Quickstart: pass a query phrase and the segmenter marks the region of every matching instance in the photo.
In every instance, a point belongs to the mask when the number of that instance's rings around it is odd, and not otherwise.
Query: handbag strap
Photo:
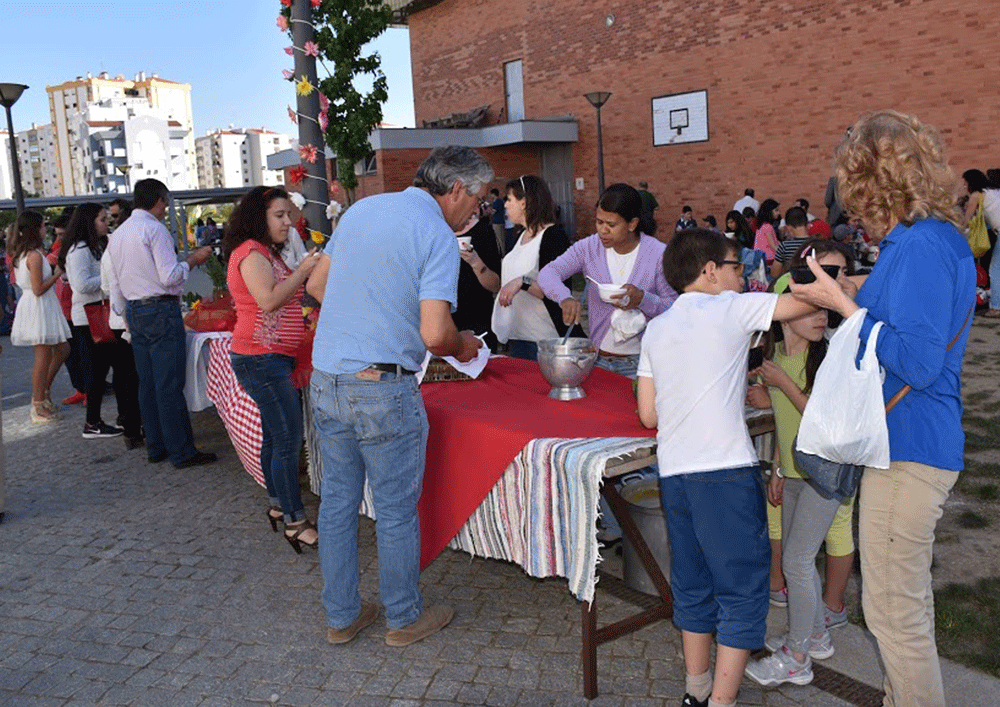
[[[902,387],[886,404],[885,411],[888,414],[891,410],[906,394],[912,390],[911,386],[907,384]],[[948,345],[946,351],[950,350],[957,342],[964,330],[967,323],[975,308],[975,300],[974,300],[958,332]]]

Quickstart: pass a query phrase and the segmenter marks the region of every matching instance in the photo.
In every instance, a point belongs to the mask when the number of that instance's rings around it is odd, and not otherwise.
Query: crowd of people
[[[744,674],[763,685],[806,684],[813,679],[812,662],[834,654],[830,630],[847,623],[845,591],[854,562],[853,497],[842,501],[820,494],[793,459],[793,442],[830,334],[841,320],[866,307],[862,340],[881,322],[876,345],[887,400],[905,386],[913,387],[887,417],[891,454],[890,469],[866,469],[858,498],[864,617],[879,643],[888,705],[944,705],[934,637],[930,566],[935,522],[964,462],[959,379],[976,285],[975,263],[962,231],[979,208],[995,231],[1000,210],[997,182],[974,170],[963,175],[969,196],[963,211],[955,202],[955,180],[935,131],[907,114],[884,110],[861,117],[837,148],[829,220],[815,219],[805,198],[783,211],[775,198],[758,202],[750,188],[725,216],[722,230],[710,213],[699,222],[685,205],[673,229],[658,229],[649,185],[611,184],[594,204],[594,235],[571,242],[547,184],[537,175],[520,175],[487,192],[496,175],[483,157],[467,147],[435,148],[420,166],[409,189],[362,199],[345,211],[325,249],[286,257],[295,233],[289,193],[280,187],[255,187],[238,203],[221,236],[229,284],[237,312],[230,356],[236,377],[259,408],[263,435],[260,458],[268,499],[266,520],[295,550],[318,549],[329,643],[345,644],[380,617],[379,605],[359,594],[358,510],[367,481],[376,517],[380,594],[390,646],[408,645],[443,629],[455,615],[451,606],[424,607],[418,584],[420,536],[417,508],[425,465],[428,422],[416,377],[427,352],[468,362],[485,345],[514,357],[536,359],[539,341],[565,335],[589,337],[598,351],[597,365],[634,380],[640,423],[657,430],[657,477],[670,540],[674,622],[682,632],[687,706],[732,706]],[[184,398],[184,332],[178,296],[190,269],[209,256],[204,246],[180,261],[162,220],[169,194],[162,182],[138,181],[131,216],[123,204],[116,229],[109,226],[111,207],[82,203],[62,222],[54,258],[42,248],[43,217],[30,211],[20,215],[7,247],[23,295],[14,320],[12,344],[35,346],[31,416],[38,421],[57,419],[51,383],[62,362],[74,357],[73,386],[88,405],[83,437],[124,436],[129,448],[144,447],[151,463],[168,459],[178,468],[215,462],[216,456],[196,449]],[[305,514],[298,478],[304,424],[301,401],[289,378],[306,335],[301,302],[306,293],[321,304],[312,352],[311,405],[322,457],[321,502],[315,525]],[[745,424],[745,404],[774,410],[776,458],[766,481]],[[101,420],[101,401],[111,368],[121,428]],[[764,635],[769,604],[789,607],[785,635]],[[752,339],[764,333],[764,360],[749,364]],[[811,285],[788,280],[792,267],[809,268]],[[603,540],[614,540],[613,514],[605,508]],[[588,282],[583,300],[571,288],[577,275]],[[814,560],[825,542],[825,583]],[[60,310],[59,283],[69,287],[69,307]],[[766,646],[772,654],[750,662],[750,652]],[[97,331],[102,310],[109,335]]]

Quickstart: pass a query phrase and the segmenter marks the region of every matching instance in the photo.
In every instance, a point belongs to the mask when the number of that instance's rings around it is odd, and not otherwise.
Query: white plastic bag
[[[646,316],[639,309],[625,310],[615,308],[611,316],[611,322],[610,324],[614,341],[619,344],[623,343],[629,339],[633,338],[645,329],[647,322]]]
[[[816,374],[811,394],[803,413],[796,444],[798,450],[841,464],[859,465],[885,469],[889,468],[889,444],[881,377],[875,351],[881,321],[872,328],[859,368],[855,364],[860,342],[860,331],[867,310],[862,308],[842,323],[830,341],[827,353]]]

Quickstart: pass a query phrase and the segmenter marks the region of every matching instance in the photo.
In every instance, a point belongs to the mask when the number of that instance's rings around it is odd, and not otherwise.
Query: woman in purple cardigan
[[[600,352],[596,365],[635,379],[642,334],[647,321],[669,308],[678,295],[666,282],[663,269],[664,243],[639,231],[642,202],[637,189],[619,182],[608,187],[601,196],[596,208],[596,233],[573,244],[566,252],[543,268],[538,275],[538,284],[549,299],[560,303],[565,325],[579,322],[581,305],[562,282],[579,272],[601,283],[620,285],[626,292],[612,298],[616,304],[604,303],[593,283],[588,288],[588,308],[591,339]]]

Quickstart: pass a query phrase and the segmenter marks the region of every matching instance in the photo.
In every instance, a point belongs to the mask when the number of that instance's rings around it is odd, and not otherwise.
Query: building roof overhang
[[[369,142],[374,150],[405,149],[427,149],[447,145],[459,145],[475,148],[486,148],[533,143],[572,143],[578,141],[578,125],[575,119],[564,118],[556,120],[530,120],[471,128],[378,128],[369,135]]]

